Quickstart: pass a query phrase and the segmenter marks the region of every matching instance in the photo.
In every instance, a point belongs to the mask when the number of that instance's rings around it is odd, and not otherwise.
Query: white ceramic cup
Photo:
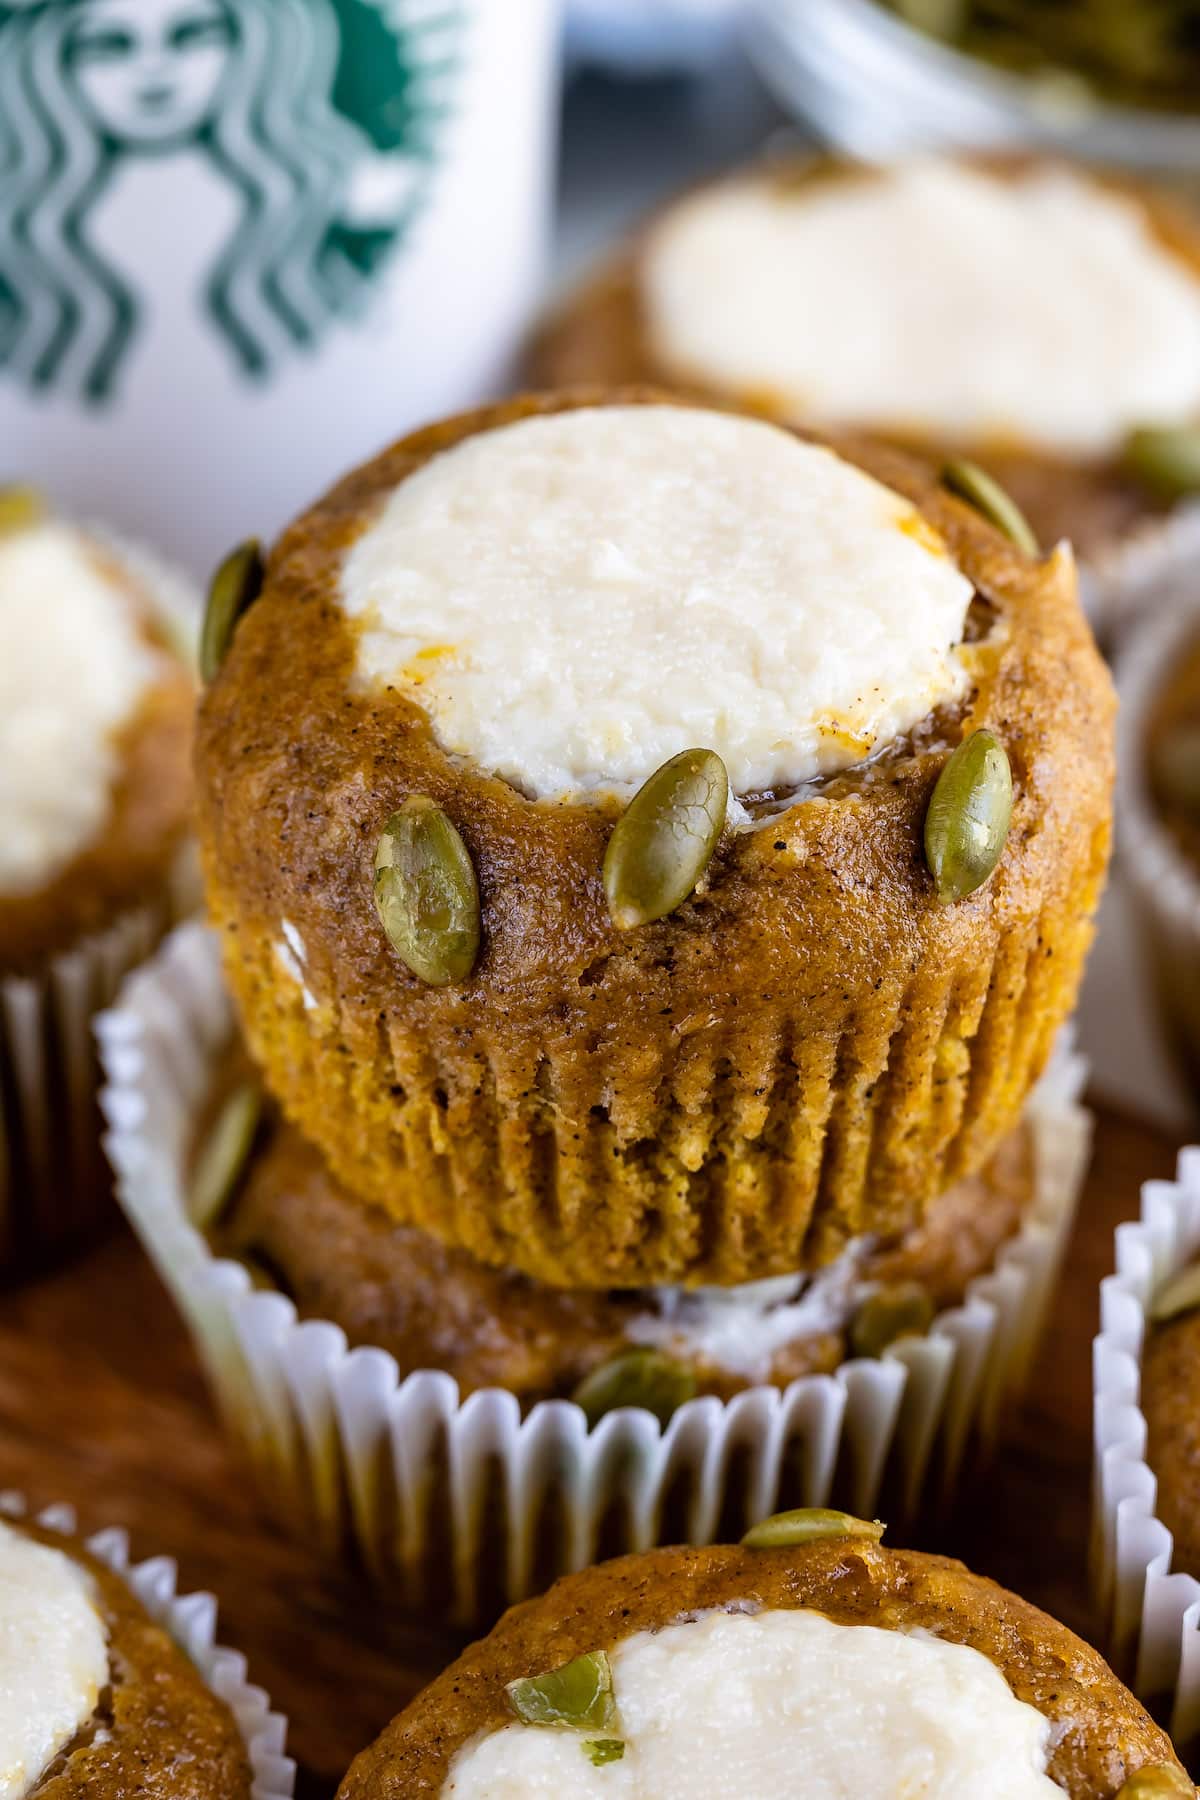
[[[504,380],[542,279],[557,82],[557,0],[0,0],[0,478],[41,482],[61,502],[151,539],[202,572],[230,542],[253,532],[269,534],[336,475],[406,428],[492,393]]]

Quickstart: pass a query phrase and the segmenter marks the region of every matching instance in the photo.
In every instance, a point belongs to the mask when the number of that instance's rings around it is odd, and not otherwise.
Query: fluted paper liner
[[[267,1693],[248,1682],[246,1658],[216,1642],[217,1600],[209,1593],[179,1594],[175,1561],[162,1555],[139,1563],[131,1562],[127,1533],[119,1529],[106,1529],[83,1541],[87,1550],[125,1582],[150,1617],[165,1630],[196,1667],[206,1685],[231,1711],[247,1750],[253,1774],[252,1800],[292,1800],[296,1765],[285,1755],[287,1724],[283,1715],[272,1710]],[[76,1517],[71,1507],[59,1505],[31,1515],[24,1497],[12,1492],[0,1493],[0,1514],[19,1520],[31,1517],[40,1527],[72,1537],[76,1536]]]
[[[991,1443],[1002,1405],[1028,1369],[1067,1235],[1090,1143],[1090,1117],[1077,1101],[1084,1073],[1079,1058],[1063,1053],[1028,1104],[1035,1133],[1036,1192],[1022,1228],[958,1307],[941,1314],[925,1338],[908,1339],[876,1359],[849,1360],[836,1373],[751,1389],[726,1402],[702,1396],[679,1408],[666,1427],[640,1408],[612,1413],[590,1430],[582,1410],[568,1401],[541,1402],[525,1415],[512,1394],[491,1388],[461,1400],[454,1379],[436,1370],[402,1376],[393,1357],[377,1348],[351,1349],[335,1324],[300,1320],[287,1297],[254,1289],[244,1266],[216,1256],[185,1216],[185,1167],[195,1119],[234,1030],[214,939],[201,925],[177,930],[98,1024],[108,1083],[103,1098],[120,1201],[188,1322],[223,1416],[253,1467],[266,1502],[290,1526],[388,1586],[404,1603],[475,1620],[601,1556],[666,1541],[700,1543],[741,1533],[751,1522],[785,1506],[836,1504],[868,1516],[884,1507],[895,1524],[924,1496],[946,1496],[968,1451]]]
[[[1175,1180],[1144,1183],[1139,1217],[1116,1231],[1116,1270],[1101,1285],[1101,1329],[1094,1343],[1094,1497],[1092,1563],[1094,1597],[1105,1631],[1110,1659],[1143,1699],[1161,1707],[1174,1740],[1185,1746],[1200,1736],[1200,1581],[1172,1569],[1173,1536],[1156,1514],[1157,1482],[1146,1459],[1147,1425],[1140,1404],[1141,1357],[1148,1324],[1147,1310],[1154,1291],[1200,1254],[1200,1147],[1182,1151]]]
[[[1171,611],[1181,586],[1195,587],[1195,572],[1200,554],[1200,501],[1184,499],[1162,515],[1151,515],[1124,537],[1096,549],[1079,563],[1081,595],[1091,623],[1102,641],[1120,641],[1142,621],[1161,611]]]

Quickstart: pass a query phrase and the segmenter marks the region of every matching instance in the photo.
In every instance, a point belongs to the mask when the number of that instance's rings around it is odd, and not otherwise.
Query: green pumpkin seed
[[[0,487],[0,536],[24,530],[40,522],[47,515],[48,509],[45,497],[40,490],[29,484],[20,483]]]
[[[624,1740],[613,1738],[586,1740],[582,1746],[585,1754],[594,1767],[599,1767],[621,1760],[625,1752]]]
[[[1018,548],[1031,556],[1039,555],[1039,544],[1031,527],[1019,508],[999,483],[973,462],[957,458],[945,464],[942,471],[942,483],[950,491],[967,502]]]
[[[818,1508],[809,1508],[782,1512],[761,1521],[750,1529],[741,1540],[742,1546],[753,1549],[765,1549],[797,1546],[828,1538],[848,1537],[880,1542],[887,1527],[879,1521],[866,1521],[840,1511]]]
[[[219,565],[211,579],[200,638],[199,663],[201,678],[206,683],[211,682],[219,671],[231,643],[237,622],[262,591],[264,568],[261,545],[257,537],[246,540],[231,550]]]
[[[987,881],[1000,859],[1010,824],[1013,798],[1011,768],[1004,748],[990,731],[981,728],[970,735],[948,758],[935,785],[925,819],[924,840],[926,858],[935,883],[938,900],[945,904],[963,899]]]
[[[917,1282],[908,1282],[879,1286],[864,1299],[854,1314],[849,1333],[851,1348],[854,1356],[876,1358],[892,1343],[906,1336],[925,1334],[932,1322],[935,1311],[933,1299]]]
[[[1132,433],[1125,446],[1124,467],[1130,475],[1158,499],[1169,502],[1181,499],[1200,490],[1200,425],[1143,428]]]
[[[694,749],[677,754],[646,779],[612,832],[603,863],[603,878],[611,916],[619,930],[627,931],[668,915],[688,898],[710,863],[725,822],[728,797],[728,776],[721,758],[710,750]]]
[[[374,900],[383,928],[396,954],[422,981],[441,987],[465,980],[474,966],[480,945],[481,925],[478,886],[471,858],[463,839],[444,811],[426,796],[411,795],[385,825],[375,855]]]
[[[262,1094],[256,1083],[246,1081],[234,1089],[221,1106],[196,1160],[188,1191],[188,1213],[192,1223],[201,1232],[213,1225],[233,1197],[253,1145],[262,1113]]]
[[[1162,732],[1153,743],[1150,760],[1153,780],[1161,801],[1192,817],[1200,817],[1200,724],[1180,724]]]
[[[511,1711],[526,1725],[545,1727],[563,1727],[596,1731],[611,1731],[616,1725],[617,1719],[609,1658],[604,1651],[582,1654],[564,1666],[539,1676],[522,1678],[509,1683],[505,1690]]]
[[[1152,1298],[1148,1310],[1149,1318],[1156,1323],[1163,1323],[1200,1308],[1200,1264],[1193,1264],[1177,1274],[1163,1285]]]
[[[1161,1763],[1145,1766],[1127,1779],[1118,1791],[1116,1800],[1181,1800],[1195,1800],[1196,1792],[1195,1786],[1182,1768],[1172,1764]]]
[[[652,1348],[637,1348],[618,1355],[585,1376],[575,1389],[571,1399],[584,1410],[591,1428],[606,1414],[623,1407],[638,1407],[650,1411],[664,1427],[678,1407],[694,1397],[697,1390],[696,1374]]]

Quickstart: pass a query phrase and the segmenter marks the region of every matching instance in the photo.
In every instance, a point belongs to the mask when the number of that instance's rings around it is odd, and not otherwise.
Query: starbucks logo
[[[140,340],[167,303],[155,285],[183,273],[187,286],[175,299],[200,311],[234,369],[261,383],[290,358],[318,343],[333,321],[360,313],[380,272],[409,237],[435,176],[441,128],[452,109],[462,52],[462,0],[0,0],[0,370],[31,390],[72,393],[97,406],[117,395],[137,357]],[[160,200],[178,198],[168,257],[156,256],[156,215],[144,199],[148,180]]]

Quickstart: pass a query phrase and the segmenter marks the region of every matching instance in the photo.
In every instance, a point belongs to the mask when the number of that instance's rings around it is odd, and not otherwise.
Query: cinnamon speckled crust
[[[1141,1403],[1148,1427],[1147,1458],[1157,1480],[1157,1513],[1174,1537],[1172,1566],[1200,1579],[1200,1312],[1189,1312],[1149,1331],[1142,1358]]]
[[[489,1268],[410,1227],[398,1225],[377,1207],[365,1207],[336,1185],[316,1151],[291,1126],[277,1125],[256,1153],[240,1194],[212,1236],[218,1253],[247,1258],[293,1298],[301,1317],[328,1319],[343,1327],[351,1344],[379,1347],[395,1355],[402,1375],[420,1369],[440,1369],[454,1376],[463,1395],[491,1385],[506,1388],[525,1405],[570,1393],[585,1375],[629,1345],[627,1323],[647,1310],[647,1300],[631,1290],[591,1292],[549,1288],[521,1275]],[[959,1303],[970,1280],[991,1266],[999,1248],[1016,1230],[1033,1191],[1029,1130],[1022,1126],[1006,1139],[983,1173],[965,1180],[934,1202],[921,1229],[863,1259],[861,1280],[922,1283],[939,1309]],[[766,1379],[782,1386],[808,1373],[833,1371],[849,1354],[844,1331],[830,1330],[801,1337],[778,1352]],[[726,1398],[753,1384],[752,1378],[708,1362],[695,1365],[699,1391]]]
[[[122,1579],[96,1560],[79,1541],[31,1524],[6,1521],[15,1528],[68,1555],[90,1573],[108,1633],[111,1681],[92,1720],[44,1773],[31,1792],[28,1800],[251,1800],[252,1773],[246,1749],[231,1711],[207,1688],[193,1665],[162,1628],[151,1620]]]
[[[653,220],[548,318],[532,342],[525,369],[530,385],[551,389],[589,382],[622,383],[650,382],[736,403],[769,417],[782,417],[787,408],[767,390],[729,394],[705,389],[668,364],[650,342],[640,289],[639,263]],[[978,455],[1023,509],[1044,546],[1069,537],[1085,559],[1104,555],[1167,510],[1146,489],[1129,479],[1115,460],[1072,462],[1029,447],[941,440],[910,443],[909,447],[937,456]],[[1137,200],[1158,239],[1194,270],[1200,271],[1200,220],[1176,198],[1123,176],[1095,174],[1096,178]],[[757,172],[764,183],[792,187],[862,175],[861,168],[826,158],[792,156],[765,161]],[[991,159],[988,166],[1028,168],[1032,158]],[[744,180],[748,171],[737,171],[722,180]],[[751,279],[766,280],[767,271],[753,271]]]
[[[291,1118],[323,1151],[346,1189],[484,1261],[571,1288],[735,1282],[820,1265],[863,1234],[894,1238],[918,1224],[930,1197],[980,1166],[1012,1124],[1073,1002],[1109,851],[1113,691],[1080,610],[1070,553],[1030,561],[905,455],[846,442],[845,453],[919,506],[982,594],[989,631],[970,651],[975,688],[959,715],[937,719],[876,762],[722,840],[701,889],[670,917],[631,934],[612,927],[600,877],[614,801],[537,802],[441,749],[421,708],[405,694],[354,690],[354,636],[336,597],[342,556],[399,481],[461,438],[547,409],[659,400],[643,391],[520,399],[419,432],[349,477],[288,530],[270,557],[267,579],[200,711],[197,759],[200,824],[210,901],[251,1050]],[[462,986],[433,990],[412,976],[391,951],[372,906],[372,858],[384,820],[414,790],[435,798],[462,831],[480,881],[484,949]],[[1016,793],[1006,850],[989,884],[956,906],[938,905],[922,852],[923,813],[949,744],[987,724],[1007,746]],[[301,935],[311,1006],[277,954],[284,919]]]
[[[696,1612],[751,1604],[766,1609],[813,1608],[838,1623],[927,1631],[974,1648],[994,1662],[1019,1699],[1037,1708],[1054,1724],[1049,1774],[1073,1800],[1111,1800],[1127,1776],[1147,1763],[1176,1763],[1169,1741],[1093,1650],[1040,1610],[948,1559],[839,1539],[780,1551],[746,1551],[738,1548],[668,1549],[619,1559],[559,1580],[544,1597],[517,1606],[414,1701],[352,1765],[337,1800],[407,1800],[440,1794],[454,1753],[476,1733],[508,1723],[503,1690],[507,1681],[560,1666],[578,1654],[615,1646],[638,1631],[661,1629]]]
[[[0,894],[0,976],[36,974],[51,957],[114,923],[125,911],[162,901],[165,925],[171,873],[190,824],[192,727],[196,693],[193,677],[175,655],[154,617],[152,597],[141,592],[112,552],[97,546],[93,552],[108,578],[128,587],[143,616],[143,636],[163,654],[163,668],[118,741],[119,772],[103,831],[46,884],[31,894]]]

